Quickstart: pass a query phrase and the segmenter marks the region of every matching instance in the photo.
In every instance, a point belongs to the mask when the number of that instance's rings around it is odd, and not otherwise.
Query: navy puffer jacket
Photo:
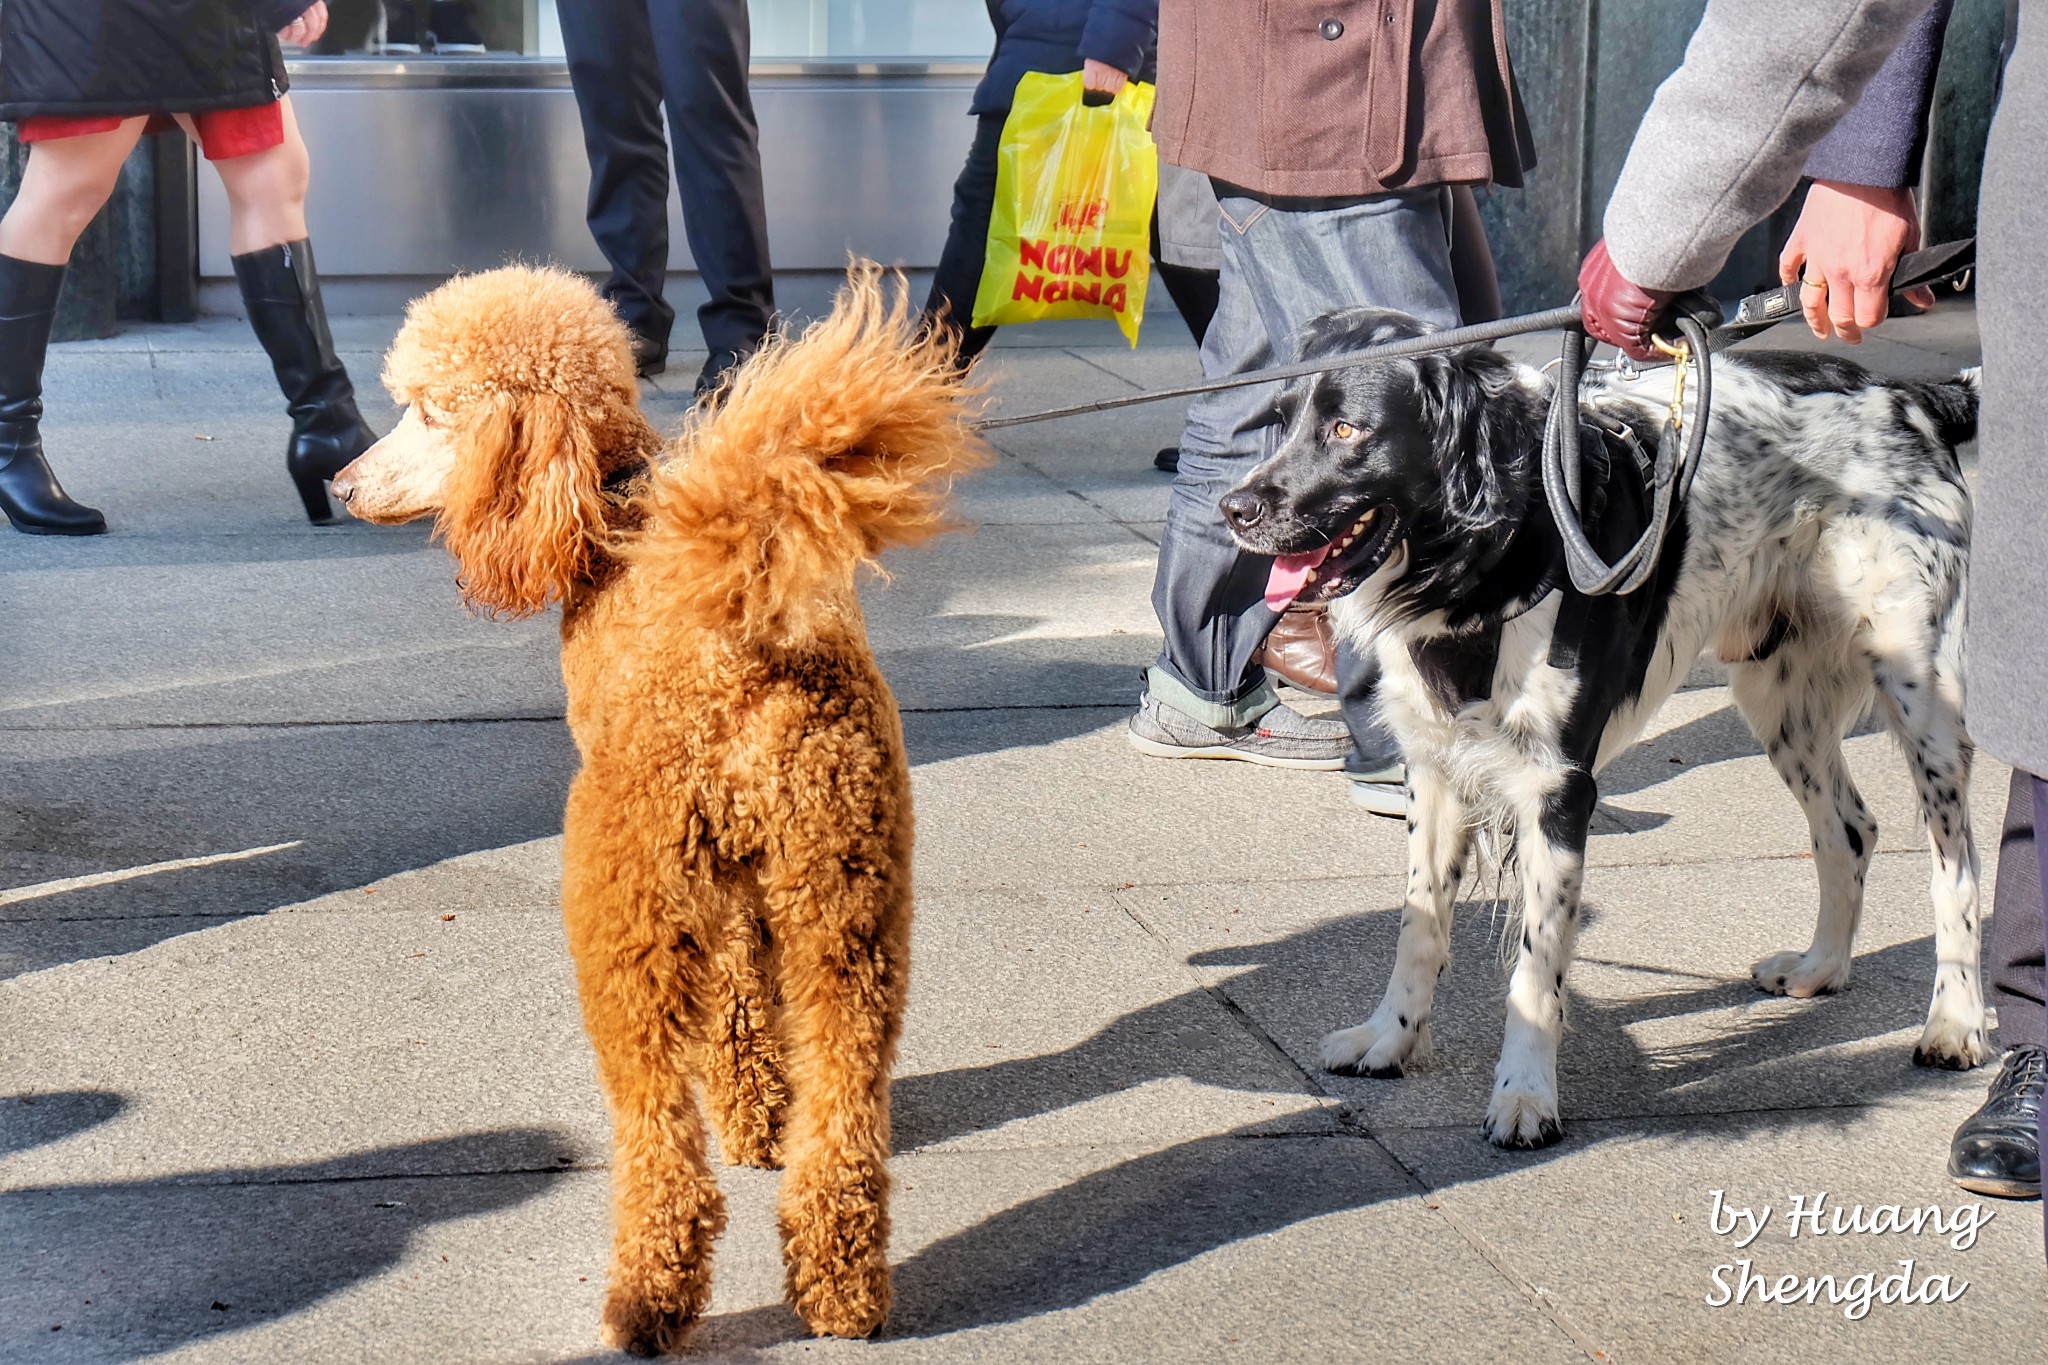
[[[262,105],[278,99],[289,85],[275,32],[305,10],[310,0],[0,0],[0,121],[42,116],[130,116],[152,113],[194,113]]]
[[[1081,70],[1084,57],[1102,61],[1136,79],[1152,80],[1159,0],[985,0],[998,40],[986,74],[977,88],[970,111],[975,114],[1008,112],[1018,80],[1027,70],[1060,74]]]

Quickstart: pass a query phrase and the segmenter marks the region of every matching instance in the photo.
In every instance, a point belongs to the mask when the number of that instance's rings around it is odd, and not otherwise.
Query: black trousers
[[[997,329],[969,325],[983,269],[998,172],[998,155],[1005,113],[981,114],[968,157],[955,186],[949,232],[925,307],[927,317],[944,316],[961,329],[960,363],[965,364],[981,354]],[[1157,261],[1159,241],[1156,214],[1152,227],[1155,276],[1163,284],[1199,345],[1216,310],[1218,294],[1217,274]]]
[[[690,251],[711,297],[698,314],[707,349],[753,350],[771,326],[774,309],[757,127],[747,82],[750,41],[746,0],[559,0],[559,20],[592,173],[587,222],[612,271],[603,291],[633,331],[666,344],[675,314],[663,297],[669,250],[666,208],[670,177],[670,144],[663,139],[661,115],[666,104],[677,184]]]
[[[2032,780],[2026,772],[2014,769],[2002,832],[1985,970],[1989,1004],[1998,1009],[1998,1038],[2001,1046],[2048,1045],[2048,1006],[2044,1006],[2044,909],[2036,843]]]

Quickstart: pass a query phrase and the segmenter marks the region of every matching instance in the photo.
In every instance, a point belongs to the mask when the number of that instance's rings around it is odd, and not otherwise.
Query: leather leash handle
[[[1636,541],[1610,565],[1593,545],[1582,522],[1582,496],[1579,387],[1588,340],[1577,329],[1566,330],[1541,452],[1541,474],[1546,500],[1561,541],[1565,563],[1573,588],[1584,597],[1633,594],[1655,573],[1674,514],[1688,493],[1702,454],[1711,406],[1711,364],[1707,329],[1700,318],[1681,312],[1674,323],[1691,348],[1690,358],[1697,366],[1689,431],[1679,433],[1677,405],[1660,439],[1649,488],[1650,523]]]
[[[1897,264],[1888,291],[1893,298],[1915,287],[1934,284],[1961,276],[1974,267],[1974,237],[1937,245],[1903,256]],[[1801,314],[1800,285],[1795,283],[1748,296],[1741,301],[1732,319],[1711,333],[1711,343],[1719,348]]]

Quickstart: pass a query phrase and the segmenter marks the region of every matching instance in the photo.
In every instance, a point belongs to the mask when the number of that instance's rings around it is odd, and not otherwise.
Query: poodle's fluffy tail
[[[852,269],[830,315],[795,337],[778,336],[734,374],[717,408],[687,428],[674,458],[646,493],[649,517],[634,558],[665,584],[665,596],[706,625],[745,640],[803,638],[823,617],[844,611],[857,567],[889,548],[916,544],[959,526],[948,512],[951,478],[986,463],[989,453],[971,428],[970,388],[957,370],[949,336],[917,328],[901,288],[886,302],[881,268],[864,263]]]

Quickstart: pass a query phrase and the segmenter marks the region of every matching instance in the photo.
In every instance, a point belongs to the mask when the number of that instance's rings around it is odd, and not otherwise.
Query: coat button
[[[1334,41],[1344,33],[1344,26],[1341,21],[1334,18],[1326,18],[1319,26],[1320,35],[1326,40]]]

